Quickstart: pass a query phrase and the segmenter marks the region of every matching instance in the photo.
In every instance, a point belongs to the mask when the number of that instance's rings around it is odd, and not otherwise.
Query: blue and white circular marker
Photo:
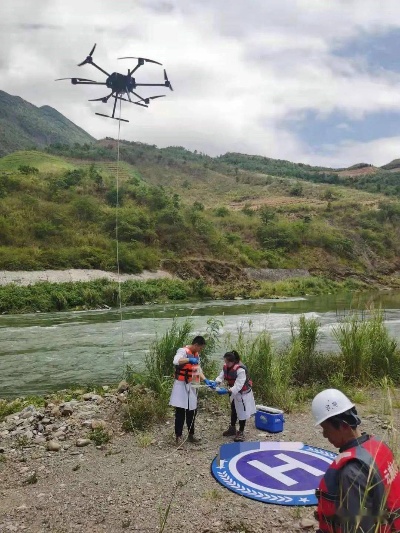
[[[315,490],[328,467],[337,455],[332,452],[323,449],[310,446],[300,442],[246,442],[221,445],[219,454],[212,463],[211,467],[212,473],[218,482],[227,488],[243,496],[263,502],[281,505],[298,506],[317,505]]]

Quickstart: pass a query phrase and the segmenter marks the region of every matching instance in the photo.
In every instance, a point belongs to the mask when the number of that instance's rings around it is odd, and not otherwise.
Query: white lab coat
[[[171,406],[183,408],[191,410],[195,410],[197,407],[197,392],[195,388],[189,383],[175,379],[172,390],[169,403]],[[189,357],[184,348],[178,349],[173,361],[174,366],[178,365],[180,359]]]
[[[251,390],[242,394],[239,392],[245,383],[246,379],[246,371],[242,368],[238,368],[237,373],[237,377],[234,384],[230,389],[231,393],[230,397],[230,401],[234,401],[237,414],[239,420],[248,420],[256,411],[256,406],[254,398],[253,391]],[[224,382],[224,373],[223,369],[215,381],[219,384]]]

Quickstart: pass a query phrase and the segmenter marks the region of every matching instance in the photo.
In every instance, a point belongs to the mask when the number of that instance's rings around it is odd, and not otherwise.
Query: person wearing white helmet
[[[318,533],[379,533],[400,532],[400,475],[392,452],[388,446],[375,437],[362,433],[359,428],[361,422],[355,406],[346,395],[336,389],[326,389],[315,396],[312,403],[312,412],[317,426],[321,425],[324,437],[334,446],[339,449],[339,454],[329,467],[317,490],[318,505],[315,516],[319,523]]]

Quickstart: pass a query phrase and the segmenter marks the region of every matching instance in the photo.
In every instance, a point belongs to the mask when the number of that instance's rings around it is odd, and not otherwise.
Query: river
[[[72,384],[108,384],[122,379],[127,363],[139,370],[143,367],[143,359],[152,341],[166,331],[170,326],[174,317],[183,321],[187,316],[193,319],[193,334],[204,334],[208,317],[219,319],[223,324],[220,330],[220,347],[214,357],[221,358],[229,338],[235,337],[241,325],[248,330],[250,322],[254,333],[267,328],[277,346],[290,338],[291,325],[297,323],[301,314],[319,319],[321,325],[318,349],[322,351],[338,351],[337,346],[331,334],[332,328],[352,310],[364,310],[372,305],[385,310],[385,323],[391,335],[400,342],[400,291],[370,293],[309,296],[303,298],[220,301],[138,306],[115,310],[4,315],[0,317],[0,398],[38,394],[67,387]]]

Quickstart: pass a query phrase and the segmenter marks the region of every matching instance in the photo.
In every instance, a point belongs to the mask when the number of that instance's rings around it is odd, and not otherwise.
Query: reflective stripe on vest
[[[359,461],[370,472],[368,484],[372,493],[373,508],[361,510],[361,514],[371,513],[376,519],[377,533],[385,533],[400,531],[400,475],[391,450],[382,441],[372,436],[366,441],[343,452],[334,460],[321,480],[319,487],[316,493],[318,500],[318,507],[315,515],[319,522],[320,531],[324,533],[340,533],[343,529],[340,524],[344,519],[337,516],[337,509],[340,504],[339,483],[339,473],[346,463],[353,460]]]
[[[193,366],[197,366],[190,363],[186,363],[182,365],[175,365],[175,371],[174,378],[179,381],[183,381],[186,383],[190,383],[192,380]],[[199,355],[197,352],[193,354],[192,353],[187,346],[185,349],[187,357],[195,357],[199,361]]]
[[[236,381],[237,375],[237,369],[242,368],[245,370],[246,378],[245,382],[242,388],[239,392],[242,393],[250,391],[252,383],[248,376],[247,368],[244,364],[240,363],[236,363],[236,364],[229,368],[226,364],[223,367],[224,378],[228,383],[229,386],[232,387]]]

